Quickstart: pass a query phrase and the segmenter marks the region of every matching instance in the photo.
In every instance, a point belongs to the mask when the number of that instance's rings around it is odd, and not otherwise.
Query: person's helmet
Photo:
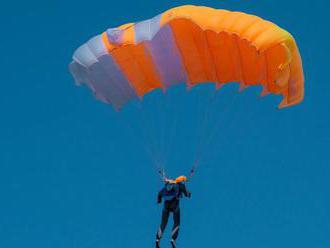
[[[187,177],[182,175],[178,177],[175,179],[176,184],[177,183],[186,182],[187,181]]]

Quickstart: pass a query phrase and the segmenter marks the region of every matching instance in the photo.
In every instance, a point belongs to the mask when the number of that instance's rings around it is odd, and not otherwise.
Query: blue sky
[[[172,176],[187,172],[191,164],[193,155],[192,144],[196,143],[196,125],[192,125],[199,117],[194,111],[200,105],[208,106],[206,100],[212,92],[211,87],[198,88],[188,93],[182,88],[174,89],[164,96],[156,91],[144,100],[141,112],[134,104],[129,105],[120,113],[115,113],[110,107],[95,100],[87,88],[75,86],[67,67],[74,49],[94,35],[120,24],[149,18],[171,7],[186,4],[193,4],[248,12],[273,21],[294,34],[303,58],[306,81],[306,97],[301,105],[279,111],[274,108],[281,99],[273,96],[259,99],[260,89],[248,89],[238,95],[236,85],[229,86],[219,92],[210,112],[210,122],[215,123],[224,103],[234,99],[218,128],[213,141],[206,149],[203,162],[189,186],[194,197],[182,203],[182,227],[178,243],[182,247],[204,247],[208,246],[270,248],[280,247],[323,248],[330,246],[329,140],[330,85],[327,76],[329,61],[328,4],[326,0],[304,1],[213,1],[140,1],[136,0],[116,1],[31,1],[2,3],[0,18],[2,24],[1,51],[0,136],[0,247],[7,248],[36,247],[63,248],[152,247],[160,216],[160,207],[155,204],[156,194],[161,185],[152,163],[144,148],[149,142],[143,141],[141,133],[147,129],[134,132],[136,123],[141,120],[153,121],[151,127],[162,132],[154,134],[166,155],[168,171]],[[173,136],[166,126],[176,120]],[[168,111],[163,111],[162,106],[169,103]],[[140,112],[147,113],[145,119],[141,117]]]

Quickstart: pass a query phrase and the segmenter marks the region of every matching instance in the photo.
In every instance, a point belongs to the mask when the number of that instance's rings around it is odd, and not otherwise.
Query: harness
[[[174,199],[178,199],[182,197],[181,196],[180,188],[179,184],[174,184],[168,183],[170,184],[166,184],[162,191],[162,197],[164,200],[165,201],[170,201]]]

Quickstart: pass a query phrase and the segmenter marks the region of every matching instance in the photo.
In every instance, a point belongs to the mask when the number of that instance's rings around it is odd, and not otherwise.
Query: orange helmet
[[[187,180],[186,176],[180,175],[182,176],[177,177],[175,180],[176,183],[179,183],[187,181]]]

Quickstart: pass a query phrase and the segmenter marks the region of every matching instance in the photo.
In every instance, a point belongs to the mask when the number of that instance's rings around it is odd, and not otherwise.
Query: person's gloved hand
[[[191,192],[187,192],[187,197],[190,198],[191,198]]]

